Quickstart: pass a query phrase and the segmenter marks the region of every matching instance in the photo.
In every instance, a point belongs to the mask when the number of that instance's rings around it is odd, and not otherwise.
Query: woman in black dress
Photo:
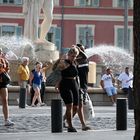
[[[72,122],[73,114],[75,114],[77,112],[79,103],[79,86],[77,82],[78,73],[76,63],[75,65],[75,60],[79,53],[78,49],[76,47],[72,47],[69,51],[66,59],[61,59],[58,65],[58,66],[61,71],[61,80],[56,84],[55,88],[58,90],[59,90],[61,96],[66,106],[66,118],[68,125],[68,132],[77,132],[75,128],[73,127]]]

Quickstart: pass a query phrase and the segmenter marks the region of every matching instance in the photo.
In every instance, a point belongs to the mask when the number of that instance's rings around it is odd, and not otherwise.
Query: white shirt
[[[120,74],[118,78],[118,80],[122,82],[122,88],[129,88],[129,85],[132,89],[133,85],[133,80],[131,80],[130,79],[133,79],[133,74],[131,73],[129,73],[129,75],[124,72]],[[131,81],[127,81],[129,80],[130,80]]]
[[[104,74],[101,79],[102,80],[104,81],[104,88],[113,87],[112,78],[110,74],[109,75],[105,74]]]

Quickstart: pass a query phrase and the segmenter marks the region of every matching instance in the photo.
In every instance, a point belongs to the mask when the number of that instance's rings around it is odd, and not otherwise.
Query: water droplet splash
[[[9,60],[17,60],[24,56],[26,56],[33,59],[34,57],[35,59],[34,47],[32,42],[26,38],[22,37],[12,36],[11,37],[7,36],[3,36],[1,37],[0,38],[0,48],[2,48],[3,52],[6,53],[6,58]]]
[[[115,70],[117,71],[121,71],[124,70],[125,67],[128,66],[132,69],[131,70],[133,69],[133,65],[134,59],[133,55],[132,55],[124,50],[118,47],[105,45],[99,45],[101,46],[96,46],[92,48],[86,49],[85,51],[88,57],[89,58],[94,56],[98,56],[102,62],[106,67],[110,67]]]

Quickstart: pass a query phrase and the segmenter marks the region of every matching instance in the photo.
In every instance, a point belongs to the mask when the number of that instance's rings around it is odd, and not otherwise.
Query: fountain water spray
[[[26,56],[32,59],[35,59],[36,56],[35,56],[33,43],[29,40],[25,38],[21,37],[14,36],[8,37],[10,36],[4,36],[0,37],[0,48],[2,48],[4,53],[6,53],[6,58],[9,60],[19,60],[21,57]]]
[[[85,50],[86,53],[88,57],[89,58],[93,56],[97,56],[100,57],[100,58],[102,62],[106,67],[110,67],[115,70],[119,72],[123,70],[127,66],[129,66],[131,69],[132,71],[133,67],[134,57],[129,53],[122,49],[118,47],[105,45],[101,45],[99,46],[98,46],[91,48]]]

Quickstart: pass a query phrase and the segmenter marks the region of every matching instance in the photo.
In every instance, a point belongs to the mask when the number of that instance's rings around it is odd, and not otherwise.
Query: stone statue
[[[33,41],[33,42],[40,43],[46,43],[47,46],[54,44],[49,42],[45,39],[48,32],[51,26],[53,18],[53,0],[24,0],[23,7],[23,12],[25,16],[24,34],[25,37]],[[43,13],[43,20],[40,27],[40,36],[38,36],[39,19],[39,17],[42,9]]]
[[[59,53],[56,49],[56,48],[54,44],[46,40],[46,36],[51,26],[53,18],[53,9],[54,5],[53,4],[53,0],[24,0],[23,7],[23,12],[25,17],[24,34],[25,37],[33,41],[33,45],[34,47],[35,53],[37,60],[44,61],[52,59],[53,61],[58,59],[59,55]],[[40,36],[38,36],[39,21],[40,13],[44,14],[43,15],[43,20],[40,26]]]

